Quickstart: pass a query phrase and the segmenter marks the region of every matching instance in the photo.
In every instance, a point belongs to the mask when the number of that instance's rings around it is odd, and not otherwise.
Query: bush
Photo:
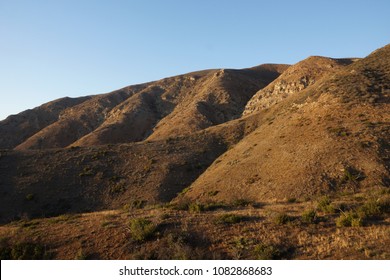
[[[306,223],[315,223],[317,219],[317,215],[315,210],[311,209],[310,209],[303,212],[301,217],[303,222]]]
[[[343,177],[341,179],[341,184],[351,182],[355,183],[359,181],[364,180],[366,177],[366,175],[362,172],[358,170],[353,167],[349,167],[345,168]]]
[[[85,254],[84,250],[81,248],[80,248],[77,253],[75,257],[75,260],[87,260],[88,257],[87,254]]]
[[[336,226],[339,227],[358,227],[363,225],[363,220],[357,213],[352,211],[347,211],[349,212],[342,212],[340,216],[336,219]]]
[[[292,220],[292,218],[286,214],[284,213],[280,213],[278,214],[274,217],[274,219],[275,223],[279,225],[284,224],[286,224]]]
[[[131,204],[131,209],[140,209],[144,208],[147,202],[148,201],[142,200],[134,200]]]
[[[363,218],[376,217],[380,216],[382,211],[381,212],[381,208],[378,202],[378,201],[371,200],[361,206],[358,210],[359,215]]]
[[[144,241],[148,239],[153,236],[156,231],[157,227],[153,222],[147,219],[143,218],[138,218],[130,221],[130,225],[129,228],[133,239],[137,241]]]
[[[237,199],[233,201],[232,204],[233,207],[245,207],[251,204],[251,201],[244,199]]]
[[[223,214],[215,219],[215,223],[218,224],[233,224],[241,222],[243,219],[243,217],[238,215],[232,214]]]
[[[378,199],[372,199],[367,202],[357,209],[357,213],[361,219],[365,220],[370,219],[378,219],[382,218],[384,214],[389,213],[390,207],[390,201],[389,197],[382,197]]]
[[[257,245],[256,245],[253,251],[254,255],[255,258],[261,260],[271,260],[280,259],[281,254],[279,250],[276,246],[272,245],[263,244],[259,244]]]
[[[202,204],[194,202],[195,203],[192,203],[188,204],[188,211],[195,213],[198,213],[204,211],[204,206]]]
[[[44,245],[36,243],[28,242],[24,242],[11,245],[3,239],[0,245],[0,256],[2,260],[40,260],[49,259],[50,256],[47,251]]]
[[[293,197],[290,197],[289,199],[288,197],[286,201],[289,203],[296,203],[297,201],[297,199]]]
[[[331,213],[329,214],[335,213],[336,210],[334,206],[333,206],[331,201],[329,197],[328,196],[324,196],[318,201],[317,208],[319,210],[322,212],[327,213]]]
[[[95,175],[93,171],[90,167],[85,167],[82,172],[79,173],[79,177],[89,176],[93,176]]]
[[[117,184],[111,185],[109,191],[110,194],[113,195],[120,194],[124,193],[127,189],[127,187],[123,184],[119,183]]]

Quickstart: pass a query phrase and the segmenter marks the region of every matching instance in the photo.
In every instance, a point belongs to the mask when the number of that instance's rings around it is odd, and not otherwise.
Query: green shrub
[[[340,215],[336,220],[336,226],[339,227],[359,227],[363,225],[363,220],[358,214],[358,213],[351,211],[347,211],[349,212],[342,212]]]
[[[359,216],[363,218],[367,218],[371,217],[380,216],[381,214],[381,208],[378,202],[379,201],[371,200],[361,206],[358,210]]]
[[[280,255],[280,250],[275,246],[273,245],[263,244],[259,244],[255,246],[253,251],[254,255],[255,258],[261,260],[272,260],[279,259],[281,254]]]
[[[331,214],[336,212],[336,210],[332,203],[330,198],[328,196],[324,196],[318,201],[317,208],[320,211],[325,213],[329,213]]]
[[[219,216],[215,219],[215,223],[218,224],[233,224],[241,222],[243,219],[243,217],[235,214],[224,214]]]
[[[390,195],[386,195],[388,196],[383,196],[379,199],[378,199],[377,203],[379,204],[380,210],[382,214],[386,213],[390,213]]]
[[[0,256],[2,260],[40,260],[49,259],[50,256],[47,251],[45,246],[41,244],[29,242],[24,242],[11,245],[5,241],[0,242]]]
[[[286,224],[292,220],[292,217],[291,217],[284,213],[278,213],[274,218],[274,222],[279,225],[284,224]]]
[[[131,204],[131,208],[134,209],[140,209],[144,208],[144,207],[147,202],[148,201],[142,200],[134,200]]]
[[[310,209],[303,212],[301,217],[303,222],[306,223],[315,223],[317,219],[317,215],[315,210],[311,209]]]
[[[202,204],[196,202],[188,204],[188,211],[192,212],[193,213],[199,213],[203,211],[204,211],[204,206]]]
[[[384,214],[389,213],[390,207],[390,201],[389,197],[382,197],[378,199],[372,199],[367,202],[357,209],[358,216],[364,219],[377,218],[381,218]]]
[[[127,187],[122,183],[116,183],[118,184],[111,185],[109,191],[111,195],[121,194],[125,192],[127,189]]]
[[[345,167],[344,175],[342,178],[342,183],[355,182],[360,181],[366,178],[365,174],[362,172],[352,167],[347,167],[346,169]]]
[[[137,241],[144,241],[148,239],[153,236],[156,231],[157,227],[153,222],[147,219],[143,218],[138,218],[130,221],[130,225],[129,228],[133,239]]]
[[[80,248],[77,253],[75,257],[75,260],[87,260],[88,257],[87,254],[85,254],[84,250],[81,248]]]
[[[226,208],[229,206],[222,202],[210,202],[205,204],[204,205],[204,210],[207,211],[212,211],[217,209]]]
[[[230,204],[234,207],[243,207],[247,206],[251,204],[251,201],[244,199],[237,199],[235,200]]]
[[[172,203],[168,205],[168,207],[173,209],[176,210],[188,210],[189,208],[190,202],[187,200],[183,200],[185,199],[181,200],[180,200],[176,203]]]

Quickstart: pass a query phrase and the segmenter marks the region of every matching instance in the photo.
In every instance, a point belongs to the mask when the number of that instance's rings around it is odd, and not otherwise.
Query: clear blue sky
[[[311,55],[319,55],[335,57],[362,57],[390,42],[390,0],[319,1],[237,0],[233,1],[201,0],[142,0],[134,1],[109,0],[105,1],[73,0],[0,0],[0,119],[60,97],[69,96],[73,97],[108,92],[129,85],[158,79],[191,71],[209,68],[243,68],[265,63],[295,63]]]

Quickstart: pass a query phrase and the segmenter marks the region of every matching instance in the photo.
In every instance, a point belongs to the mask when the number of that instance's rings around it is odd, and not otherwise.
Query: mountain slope
[[[264,110],[260,102],[257,116],[260,120],[257,129],[220,157],[194,182],[184,198],[192,200],[209,200],[208,192],[219,193],[211,199],[231,201],[237,199],[249,199],[255,201],[269,201],[292,198],[308,198],[321,194],[338,191],[355,191],[360,188],[365,188],[375,185],[389,185],[389,138],[390,110],[389,106],[390,82],[390,46],[386,46],[367,57],[338,71],[297,94],[290,95],[278,103]]]
[[[25,141],[39,131],[57,121],[66,109],[73,107],[91,98],[90,97],[70,98],[66,97],[42,105],[33,109],[25,111],[16,115],[12,115],[0,122],[0,148],[7,149],[13,148]]]
[[[0,121],[0,256],[5,259],[44,258],[71,259],[320,259],[389,259],[390,190],[390,44],[361,59],[338,59],[311,57],[292,66],[268,64],[241,70],[224,69],[199,71],[144,84],[131,86],[110,93],[73,99],[67,98],[57,100]],[[142,224],[154,225],[152,234],[136,227]]]
[[[238,70],[206,70],[173,77],[150,83],[128,87],[107,94],[88,97],[76,106],[62,112],[60,116],[34,130],[15,145],[10,144],[1,147],[8,148],[15,148],[19,150],[32,149],[59,148],[70,146],[86,146],[108,144],[136,142],[146,139],[159,139],[189,133],[239,117],[248,101],[256,91],[265,86],[280,75],[289,66],[268,64],[248,69]],[[12,133],[6,131],[7,127],[3,125],[5,133],[9,135]]]
[[[358,59],[335,59],[324,57],[312,56],[294,65],[288,69],[280,76],[270,84],[256,93],[247,104],[243,113],[244,116],[267,108],[277,103],[291,95],[295,94],[316,83],[323,77],[336,72],[345,66],[351,64]]]
[[[1,222],[6,222],[25,215],[33,217],[58,215],[66,213],[113,209],[139,201],[152,204],[174,200],[233,201],[239,199],[262,201],[283,200],[290,197],[309,199],[323,193],[364,188],[376,184],[388,185],[389,151],[388,145],[389,99],[389,48],[388,46],[363,59],[355,61],[320,58],[310,58],[294,66],[276,65],[264,65],[254,68],[239,70],[209,70],[187,74],[141,85],[132,86],[103,95],[92,96],[62,110],[57,119],[12,150],[0,151]],[[281,78],[298,87],[288,91],[286,97],[280,98],[285,92],[274,92],[276,102],[270,99],[266,109],[261,103],[251,103],[255,110],[240,117],[248,101],[257,90],[273,80],[272,88]],[[317,81],[304,89],[299,87],[303,72]],[[179,192],[189,187],[189,191],[178,197]],[[330,73],[322,69],[334,69]],[[217,194],[210,198],[210,192]]]
[[[39,149],[65,147],[97,128],[104,120],[110,110],[130,96],[143,89],[147,84],[132,86],[106,94],[89,97],[83,102],[63,112],[58,120],[43,128],[38,132],[14,148],[19,150],[30,149]]]

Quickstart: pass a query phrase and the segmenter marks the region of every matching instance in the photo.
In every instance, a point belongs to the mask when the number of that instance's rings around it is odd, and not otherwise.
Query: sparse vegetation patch
[[[241,222],[243,219],[243,217],[239,215],[233,214],[224,214],[219,216],[215,219],[215,223],[218,224],[233,224]]]
[[[141,241],[145,241],[150,238],[154,235],[157,229],[157,225],[155,223],[150,220],[143,218],[137,218],[130,221],[129,226],[130,232],[133,240],[143,242]]]

